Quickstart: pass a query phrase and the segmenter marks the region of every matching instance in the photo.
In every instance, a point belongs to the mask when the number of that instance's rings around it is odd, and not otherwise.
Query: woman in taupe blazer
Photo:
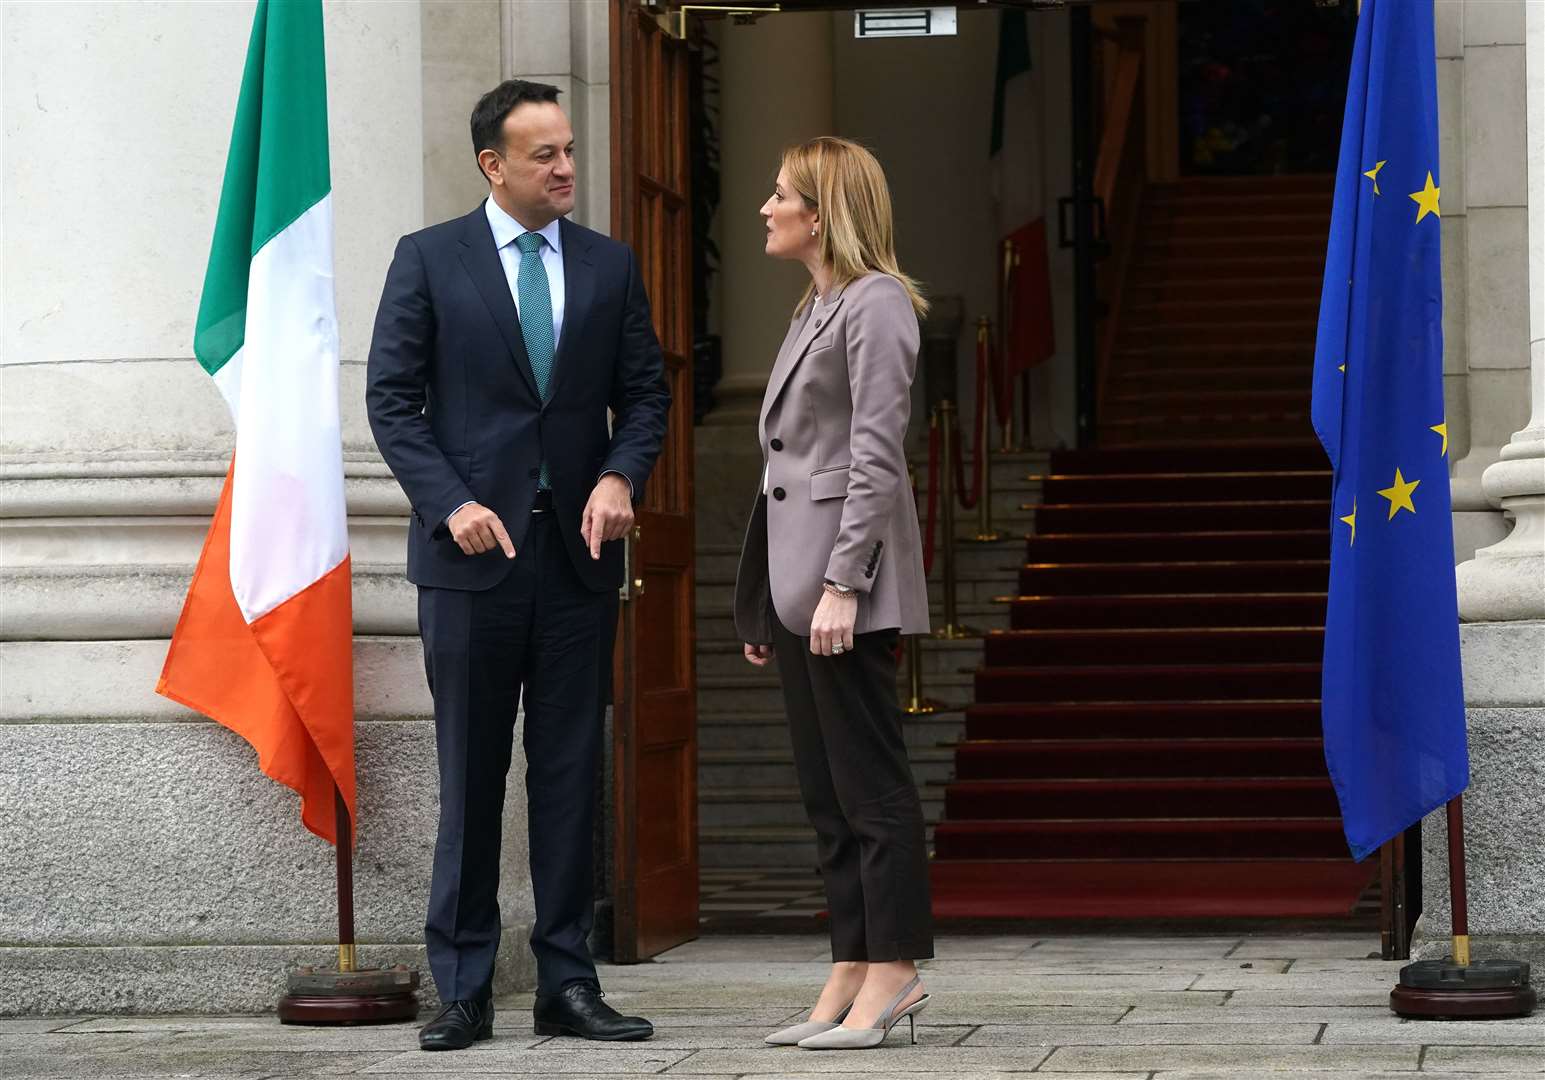
[[[814,827],[830,913],[833,970],[807,1022],[768,1037],[770,1043],[818,1049],[876,1046],[899,1019],[914,1021],[926,1000],[913,962],[933,955],[924,819],[904,744],[896,688],[898,635],[928,632],[928,603],[919,526],[903,449],[925,300],[895,262],[890,198],[883,172],[872,154],[855,143],[826,136],[786,150],[772,197],[763,205],[769,255],[803,262],[812,277],[773,366],[758,426],[765,467],[745,539],[736,588],[735,617],[747,660],[760,667],[777,655],[803,801]]]

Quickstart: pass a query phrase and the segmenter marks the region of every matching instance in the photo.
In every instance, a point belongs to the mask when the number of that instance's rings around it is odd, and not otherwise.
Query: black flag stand
[[[336,853],[339,936],[337,969],[303,967],[289,972],[288,993],[280,1000],[277,1011],[281,1022],[289,1024],[341,1024],[378,1023],[414,1020],[419,1008],[415,993],[419,985],[419,973],[400,964],[388,969],[357,967],[353,907],[353,827],[342,794],[335,788],[335,810],[338,827]]]
[[[1530,984],[1529,963],[1495,958],[1471,964],[1463,830],[1462,796],[1457,796],[1447,805],[1448,847],[1452,909],[1452,953],[1450,959],[1412,962],[1401,969],[1399,984],[1390,993],[1390,1008],[1402,1017],[1430,1019],[1495,1019],[1530,1015],[1536,1005],[1536,993]]]

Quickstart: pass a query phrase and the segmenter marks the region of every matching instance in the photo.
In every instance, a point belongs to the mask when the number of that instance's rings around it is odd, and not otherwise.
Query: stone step
[[[994,524],[1002,539],[982,543],[975,540],[975,518],[957,528],[956,563],[958,579],[986,578],[1005,573],[1014,576],[1025,560],[1026,538],[1034,513],[1026,511],[1019,526],[996,520]],[[696,554],[695,581],[699,587],[712,586],[729,589],[734,585],[740,558],[740,546],[712,545],[699,547]],[[942,553],[936,553],[933,577],[938,578],[942,575]]]
[[[922,671],[931,683],[937,675],[976,669],[982,663],[983,643],[979,637],[953,640],[935,639],[921,640]],[[698,677],[733,676],[756,670],[744,658],[743,643],[736,639],[705,641],[700,635],[696,652]],[[901,686],[905,687],[905,662],[903,658]]]
[[[777,786],[797,787],[798,781],[791,754],[781,750],[756,750],[737,749],[725,751],[698,751],[698,773],[700,789],[716,788]],[[910,756],[913,775],[919,785],[947,783],[953,776],[955,754],[952,748],[935,747],[915,749]]]
[[[704,788],[699,791],[699,829],[732,828],[754,826],[775,826],[789,828],[808,828],[808,818],[798,786],[738,787],[731,788]],[[931,826],[939,821],[943,811],[945,787],[930,785],[919,790],[925,821]]]
[[[1001,589],[990,603],[957,603],[957,619],[967,625],[980,630],[1005,629],[1011,625],[1012,606],[998,601],[997,596],[1007,596],[1017,592],[1018,570],[1004,578]],[[713,601],[700,604],[696,615],[695,636],[699,645],[739,641],[728,601],[730,593],[726,585]],[[934,626],[943,625],[942,596],[938,596],[931,605],[931,619]]]
[[[698,751],[723,751],[739,749],[791,751],[786,715],[780,710],[767,713],[737,713],[698,715]],[[903,734],[909,749],[950,747],[965,737],[964,701],[955,701],[956,709],[931,714],[905,716],[902,723]],[[925,682],[925,692],[932,692]]]
[[[723,826],[699,827],[699,866],[710,868],[808,867],[814,869],[818,866],[813,829],[807,824],[800,827],[776,826]],[[933,826],[928,826],[927,841],[930,851],[933,845]]]

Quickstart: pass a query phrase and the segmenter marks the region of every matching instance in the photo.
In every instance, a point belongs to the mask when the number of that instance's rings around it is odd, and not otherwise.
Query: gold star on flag
[[[1380,159],[1372,169],[1366,171],[1362,174],[1372,180],[1374,193],[1377,196],[1381,194],[1378,184],[1378,173],[1387,162]]]
[[[1346,370],[1346,364],[1344,363],[1338,366],[1338,371],[1344,374]]]
[[[1447,452],[1448,435],[1445,422],[1431,426],[1430,430],[1442,436],[1442,448],[1439,456],[1446,456]]]
[[[1397,467],[1392,487],[1379,490],[1378,494],[1390,501],[1389,520],[1392,520],[1400,509],[1405,509],[1415,514],[1415,509],[1411,496],[1421,481],[1406,481]]]
[[[1412,193],[1408,196],[1419,205],[1420,209],[1416,221],[1421,222],[1429,213],[1440,218],[1439,203],[1440,188],[1434,186],[1432,175],[1428,170],[1424,187],[1421,191]]]
[[[1356,520],[1356,500],[1354,496],[1354,505],[1351,514],[1343,517],[1339,518],[1340,521],[1349,525],[1351,530],[1349,545],[1355,544]]]

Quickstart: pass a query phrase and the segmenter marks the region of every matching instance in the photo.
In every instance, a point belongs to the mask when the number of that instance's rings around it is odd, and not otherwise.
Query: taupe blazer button
[[[770,448],[774,451],[782,451],[784,447],[782,440],[774,437],[770,442]]]
[[[775,500],[784,500],[786,497],[786,491],[781,487],[775,487],[772,492],[772,494]]]

